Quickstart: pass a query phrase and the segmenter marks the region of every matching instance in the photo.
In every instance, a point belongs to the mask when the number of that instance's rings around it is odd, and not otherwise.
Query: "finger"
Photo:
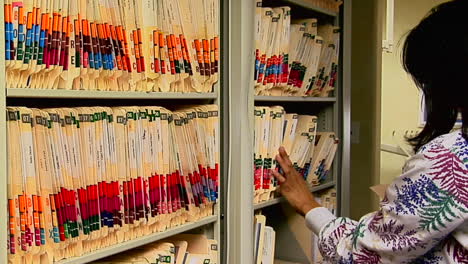
[[[286,163],[287,164],[290,166],[292,166],[292,163],[284,147],[280,147],[279,149],[279,153],[282,158]]]
[[[291,168],[284,160],[280,155],[276,155],[276,158],[275,158],[280,165],[284,173],[287,174],[291,171]]]
[[[286,180],[286,179],[283,175],[278,172],[274,170],[272,172],[273,176],[277,179],[280,184],[284,183]]]

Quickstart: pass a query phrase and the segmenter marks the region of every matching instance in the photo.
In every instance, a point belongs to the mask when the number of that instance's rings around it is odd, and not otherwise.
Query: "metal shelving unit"
[[[209,237],[218,240],[220,247],[219,253],[220,261],[224,255],[224,251],[222,226],[224,195],[224,185],[227,166],[225,162],[228,152],[228,137],[224,133],[227,128],[227,121],[222,118],[227,117],[224,103],[228,95],[220,87],[227,84],[223,77],[225,68],[221,65],[220,79],[214,88],[214,92],[210,93],[156,93],[112,91],[66,90],[32,89],[17,89],[5,87],[5,45],[4,22],[0,27],[0,66],[0,108],[4,113],[9,104],[33,106],[37,104],[46,105],[51,102],[55,105],[66,106],[72,101],[74,106],[88,103],[107,105],[121,105],[125,104],[138,105],[141,99],[142,104],[150,103],[155,105],[164,104],[173,106],[197,103],[209,103],[218,105],[220,113],[220,151],[221,155],[220,168],[220,185],[218,202],[214,207],[213,215],[201,219],[195,222],[186,223],[159,233],[156,233],[97,250],[81,256],[62,260],[57,263],[86,263],[90,262],[179,234],[188,232],[203,233]],[[0,248],[0,263],[8,263],[7,242],[7,228],[8,224],[7,209],[7,139],[6,114],[0,114],[0,187],[0,225],[4,228],[0,228],[0,240],[4,242]],[[221,34],[221,49],[225,48],[226,39]],[[0,12],[0,20],[4,21],[4,12]],[[221,64],[226,56],[221,52],[222,57]],[[4,6],[4,0],[0,0],[0,5]],[[86,99],[81,101],[76,99]],[[219,2],[228,2],[223,0]]]
[[[254,205],[254,210],[257,210],[272,206],[280,203],[285,202],[285,198],[281,197],[279,197],[263,202],[259,203]],[[328,182],[330,183],[325,183],[319,186],[314,187],[310,188],[310,190],[313,194],[314,193],[330,188],[334,187],[337,184],[334,182]]]
[[[344,216],[348,215],[349,207],[350,117],[350,54],[351,0],[345,0],[341,11],[337,13],[312,5],[310,1],[304,0],[283,0],[267,1],[275,6],[290,5],[296,9],[298,15],[305,19],[304,14],[310,17],[316,16],[326,22],[341,26],[342,32],[342,38],[339,79],[337,88],[334,92],[333,97],[324,98],[310,97],[289,97],[255,96],[253,87],[254,37],[253,27],[254,19],[255,1],[247,0],[230,0],[228,5],[229,37],[229,58],[228,65],[229,69],[230,93],[230,120],[233,125],[230,129],[230,145],[229,180],[227,220],[228,229],[227,238],[230,244],[228,248],[228,263],[253,263],[254,215],[257,210],[266,209],[273,211],[273,215],[280,217],[280,207],[272,206],[283,202],[284,198],[280,197],[254,205],[252,188],[253,184],[252,166],[253,146],[254,116],[253,112],[254,106],[265,106],[282,105],[287,111],[302,114],[314,114],[318,116],[318,131],[333,131],[337,134],[341,141],[328,181],[319,186],[312,188],[313,193],[333,187],[337,188],[338,214]],[[287,255],[289,248],[281,248],[281,255]],[[283,224],[276,228],[285,228]]]
[[[208,101],[219,105],[222,119],[221,130],[221,180],[220,199],[216,207],[215,215],[196,222],[180,226],[170,230],[105,248],[77,258],[65,260],[59,263],[85,263],[171,236],[179,233],[195,230],[205,232],[219,241],[221,256],[220,263],[235,264],[239,263],[248,264],[253,263],[253,217],[256,210],[282,202],[284,198],[279,198],[254,206],[252,189],[253,183],[252,171],[253,143],[253,110],[255,104],[288,104],[306,108],[310,106],[315,109],[322,109],[319,114],[319,129],[323,131],[329,129],[337,132],[342,142],[336,158],[331,181],[310,190],[314,192],[335,186],[338,190],[339,200],[339,211],[341,215],[348,215],[349,192],[350,102],[350,41],[351,13],[350,0],[344,0],[344,11],[339,14],[312,5],[306,0],[283,0],[282,3],[295,5],[310,11],[314,14],[321,14],[341,25],[343,34],[341,69],[338,88],[333,98],[254,96],[252,87],[254,54],[253,49],[254,0],[221,0],[221,49],[222,69],[219,87],[223,87],[223,93],[218,87],[213,94],[192,94],[91,91],[5,89],[5,53],[0,51],[0,107],[4,110],[9,101],[25,101],[33,105],[36,101],[46,102],[50,100],[59,101],[63,99],[96,99],[110,104],[117,100],[121,102],[129,99],[153,100],[155,105],[162,100],[172,104],[192,102]],[[0,226],[7,227],[7,194],[6,190],[7,174],[6,124],[5,115],[0,115],[0,185],[4,187],[0,191]],[[7,253],[6,242],[0,248],[0,263],[7,263]],[[0,239],[5,242],[7,238],[7,228],[1,228]],[[4,34],[0,34],[0,50],[5,51]],[[0,12],[0,19],[4,21],[3,12]]]

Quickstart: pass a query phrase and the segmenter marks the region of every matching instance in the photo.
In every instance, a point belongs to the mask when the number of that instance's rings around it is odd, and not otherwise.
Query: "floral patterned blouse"
[[[403,174],[392,183],[386,192],[386,196],[380,205],[380,210],[366,215],[357,221],[342,217],[336,218],[320,208],[313,209],[306,216],[307,225],[319,235],[319,248],[324,258],[333,263],[365,263],[369,264],[388,263],[468,263],[468,144],[459,131],[441,136],[426,145],[414,156],[408,160],[403,170]]]

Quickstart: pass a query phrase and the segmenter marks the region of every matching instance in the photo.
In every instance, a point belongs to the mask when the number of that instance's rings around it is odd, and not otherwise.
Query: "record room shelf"
[[[86,263],[100,259],[119,253],[142,246],[163,239],[182,233],[217,222],[218,220],[216,215],[213,215],[194,222],[189,223],[173,228],[163,232],[153,234],[135,239],[121,243],[92,252],[79,257],[70,258],[57,262],[61,264]]]
[[[283,197],[279,197],[267,201],[256,204],[254,204],[254,210],[258,210],[264,208],[274,205],[284,202],[285,202],[285,198]],[[314,187],[312,187],[311,190],[312,193],[318,192],[326,189],[331,188],[335,186],[335,182],[330,182]]]
[[[341,141],[333,165],[333,175],[322,185],[311,188],[312,193],[335,187],[337,195],[337,216],[349,216],[349,204],[350,122],[350,96],[351,84],[350,80],[351,52],[350,32],[351,26],[351,1],[345,0],[338,13],[315,5],[316,0],[232,0],[230,4],[229,17],[224,21],[229,24],[229,58],[228,62],[229,86],[229,123],[234,124],[229,131],[230,137],[229,150],[229,183],[227,195],[229,216],[227,218],[227,238],[230,244],[228,258],[229,263],[252,263],[253,248],[255,248],[254,233],[254,217],[260,208],[269,208],[263,213],[279,217],[283,216],[284,212],[277,206],[272,206],[285,202],[284,198],[280,197],[254,205],[252,159],[254,155],[254,137],[255,118],[254,111],[256,106],[282,106],[286,111],[304,115],[314,115],[318,116],[317,131],[324,131],[334,132]],[[291,19],[303,19],[316,18],[319,24],[330,24],[341,28],[342,41],[340,46],[340,56],[338,66],[337,84],[333,93],[333,97],[307,97],[261,96],[255,95],[255,85],[253,75],[255,71],[255,64],[252,57],[256,48],[255,20],[256,8],[260,2],[265,7],[291,6]],[[284,224],[272,226],[276,233],[276,239],[290,239],[292,234]],[[275,255],[279,257],[292,252],[297,244],[291,243],[287,246],[275,249]],[[311,263],[296,256],[287,259],[282,259],[292,262]]]
[[[217,99],[217,93],[173,93],[153,92],[149,93],[143,92],[121,91],[100,91],[78,90],[60,90],[42,89],[10,88],[6,90],[7,98],[66,98],[89,99],[169,99],[173,100],[190,99]]]
[[[338,13],[332,11],[324,8],[318,7],[311,3],[310,4],[311,0],[283,0],[283,2],[291,4],[294,4],[305,8],[309,10],[315,11],[329,16],[336,17],[338,16]]]
[[[309,97],[289,96],[255,96],[255,101],[258,102],[310,102],[332,103],[336,102],[336,98],[334,97]]]

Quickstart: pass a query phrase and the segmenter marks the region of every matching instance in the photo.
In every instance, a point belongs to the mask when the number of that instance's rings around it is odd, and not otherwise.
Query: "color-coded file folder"
[[[44,258],[50,262],[81,255],[95,250],[197,220],[213,214],[213,207],[218,198],[219,180],[219,113],[216,105],[198,105],[171,111],[158,106],[138,107],[90,107],[35,109],[20,107],[7,107],[8,147],[9,256],[12,262],[23,260],[30,264]]]
[[[5,18],[5,49],[7,88],[61,89],[112,91],[173,92],[211,92],[213,86],[218,80],[220,51],[219,30],[219,0],[143,0],[139,1],[119,0],[6,0],[4,8]]]

